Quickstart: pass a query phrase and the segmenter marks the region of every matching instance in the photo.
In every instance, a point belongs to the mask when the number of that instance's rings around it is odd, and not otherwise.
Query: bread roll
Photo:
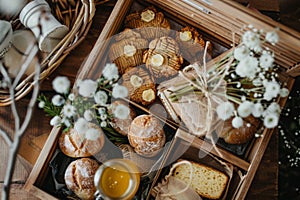
[[[147,157],[151,157],[157,155],[163,146],[164,146],[166,138],[163,129],[163,127],[159,120],[154,117],[150,115],[141,115],[137,117],[132,121],[129,131],[128,136],[128,137],[130,145],[134,148],[135,152],[143,156]]]
[[[243,125],[239,128],[235,128],[232,126],[232,122],[233,118],[229,119],[224,122],[224,125],[222,130],[217,130],[219,137],[223,138],[226,143],[231,144],[242,144],[247,142],[252,139],[254,135],[257,131],[260,123],[260,120],[251,115],[243,119],[244,121]]]
[[[64,177],[67,188],[68,188],[74,192],[78,197],[84,200],[89,200],[94,199],[94,193],[96,192],[96,188],[94,184],[94,176],[99,166],[99,165],[95,160],[88,158],[81,158],[70,163],[66,170],[65,175]]]
[[[211,199],[220,199],[223,193],[226,188],[228,181],[228,176],[221,172],[217,170],[207,166],[195,162],[189,161],[192,163],[193,171],[192,181],[191,186],[200,196]],[[178,165],[174,171],[173,176],[183,181],[187,184],[189,183],[190,179],[190,167],[187,165]]]
[[[101,150],[104,144],[105,138],[101,128],[97,125],[92,123],[89,123],[89,128],[93,130],[92,132],[84,133],[79,133],[73,128],[71,128],[67,131],[62,133],[59,139],[59,146],[61,150],[65,155],[76,158],[81,157],[88,157],[97,153]]]

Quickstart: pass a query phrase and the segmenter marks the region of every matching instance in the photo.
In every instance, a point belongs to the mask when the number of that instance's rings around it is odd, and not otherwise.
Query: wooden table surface
[[[22,140],[22,145],[19,152],[19,156],[14,174],[11,195],[11,199],[38,199],[22,189],[22,188],[35,162],[52,127],[49,124],[50,118],[45,115],[42,110],[41,110],[36,107],[34,111],[33,117],[27,130]],[[58,69],[42,83],[41,90],[44,94],[51,96],[53,94],[51,85],[52,79],[58,75],[64,75],[69,77],[72,82],[75,80],[77,71],[78,71],[82,63],[92,48],[104,25],[115,3],[111,2],[104,5],[97,7],[96,15],[91,29],[86,39],[73,51],[70,54]],[[272,137],[261,163],[253,181],[252,185],[248,193],[247,199],[257,199],[272,200],[277,198],[278,194],[278,136],[276,131]],[[13,121],[9,105],[8,107],[0,107],[0,127],[6,130],[12,135]],[[0,157],[0,185],[2,186],[4,178],[8,153],[8,148],[2,138],[0,138],[0,144],[1,148]],[[25,113],[29,97],[25,97],[25,98],[17,102],[19,113]]]

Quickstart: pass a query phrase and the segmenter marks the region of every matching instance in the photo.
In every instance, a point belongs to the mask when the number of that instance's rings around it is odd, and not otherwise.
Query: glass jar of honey
[[[95,175],[94,179],[95,185],[97,189],[97,197],[106,200],[129,200],[133,198],[137,191],[139,187],[140,179],[140,174],[138,169],[135,163],[127,159],[113,159],[105,162],[99,167]]]

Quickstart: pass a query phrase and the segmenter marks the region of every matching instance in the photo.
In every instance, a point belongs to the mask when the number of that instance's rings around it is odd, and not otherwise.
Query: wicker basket
[[[69,53],[71,51],[78,46],[80,42],[84,40],[90,28],[95,11],[95,6],[101,4],[108,2],[109,0],[65,0],[47,0],[52,10],[52,13],[60,22],[68,27],[70,31],[68,33],[53,50],[53,51],[46,55],[41,64],[41,68],[40,81],[41,81],[47,77],[59,66]],[[15,101],[20,99],[30,92],[33,87],[33,81],[34,73],[24,78],[17,86],[15,93]],[[11,100],[10,95],[8,90],[0,89],[0,106],[6,106],[11,104]],[[11,22],[14,30],[20,29],[24,28],[20,22],[17,16],[13,17],[3,16],[0,15],[0,19],[3,19]]]

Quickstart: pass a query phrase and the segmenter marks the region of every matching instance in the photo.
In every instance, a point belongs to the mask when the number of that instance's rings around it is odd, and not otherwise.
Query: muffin
[[[179,52],[179,48],[177,43],[173,38],[169,37],[161,37],[151,41],[149,44],[149,49],[146,51],[144,53],[143,61],[146,65],[150,72],[156,79],[169,78],[176,75],[179,70],[180,70],[181,66],[183,63],[183,59]]]
[[[176,33],[176,41],[177,41],[181,51],[181,53],[184,59],[191,63],[198,61],[202,64],[203,60],[203,57],[206,43],[203,38],[196,29],[192,27],[186,26]],[[212,43],[208,42],[208,46],[207,50],[206,61],[210,60],[211,59],[212,51]]]
[[[80,133],[73,128],[71,128],[67,131],[62,133],[59,138],[59,146],[61,150],[65,155],[76,158],[83,157],[89,157],[89,156],[97,154],[102,148],[104,144],[105,138],[101,128],[95,124],[93,123],[89,123],[88,125],[89,127],[89,131],[85,133]]]
[[[67,188],[68,188],[74,192],[80,199],[86,200],[90,200],[94,199],[94,193],[96,192],[96,188],[94,184],[94,177],[99,165],[95,160],[88,158],[82,158],[74,161],[70,163],[65,172],[64,178]]]
[[[158,12],[153,6],[144,9],[144,10],[140,12],[136,12],[128,15],[125,20],[125,27],[133,29],[137,29],[141,34],[143,38],[150,40],[155,38],[164,36],[168,35],[168,34],[170,30],[170,25],[169,21],[165,18],[163,13],[162,12]]]
[[[166,137],[162,125],[158,119],[150,115],[141,115],[137,117],[132,121],[132,122],[129,129],[128,137],[130,145],[133,147],[135,152],[140,155],[147,157],[152,157],[158,154],[164,145],[165,143]]]
[[[129,29],[125,29],[125,30],[116,36],[115,35],[115,40],[116,40],[111,46],[109,52],[109,56],[110,60],[116,64],[118,68],[118,70],[120,74],[124,74],[126,70],[136,66],[138,66],[142,64],[143,52],[148,46],[148,41],[142,38],[140,34],[139,33]]]
[[[111,125],[116,131],[122,135],[127,136],[129,129],[131,123],[134,118],[135,118],[136,114],[134,110],[129,105],[129,104],[122,100],[117,100],[113,102],[112,103],[109,109],[108,110],[108,114],[112,115],[113,116],[114,111],[118,105],[123,105],[128,107],[130,111],[128,117],[129,118],[123,119],[117,118],[112,116]]]
[[[156,98],[156,87],[154,82],[150,76],[150,74],[142,67],[138,67],[127,71],[122,77],[122,85],[126,87],[128,89],[128,93],[131,100],[139,104],[145,105],[146,106],[154,102]]]

